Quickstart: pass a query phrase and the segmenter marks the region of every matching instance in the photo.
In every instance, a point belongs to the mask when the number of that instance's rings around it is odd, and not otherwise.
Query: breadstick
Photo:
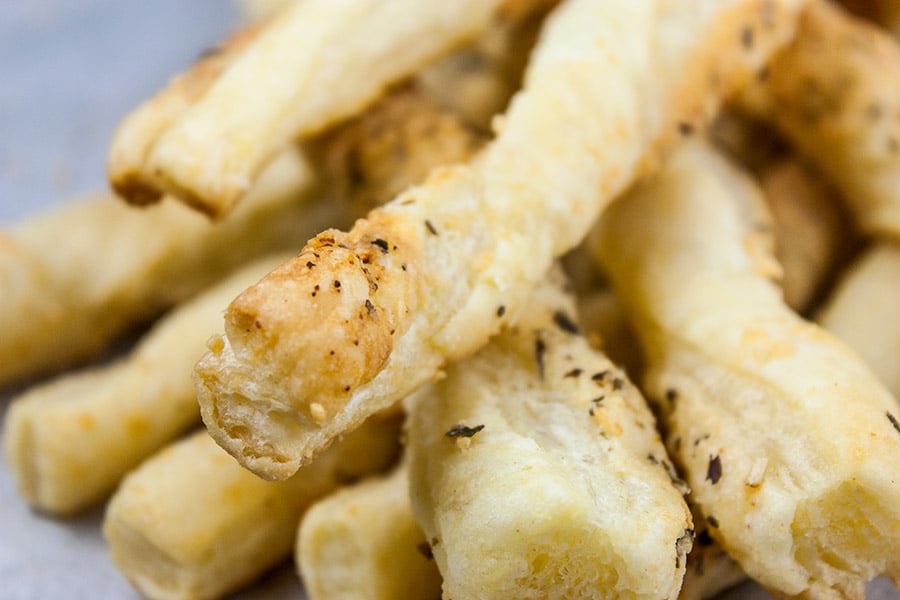
[[[578,243],[602,208],[665,149],[704,121],[722,96],[745,82],[775,48],[789,36],[800,1],[772,2],[741,0],[665,4],[666,11],[650,2],[570,0],[551,13],[531,58],[523,90],[514,98],[494,141],[471,163],[435,170],[426,182],[356,224],[348,234],[330,229],[311,241],[297,258],[285,264],[233,301],[226,315],[226,337],[215,340],[195,371],[204,420],[215,439],[244,465],[265,477],[285,478],[369,414],[397,400],[438,375],[443,364],[475,352],[502,324],[513,321],[532,286],[542,279],[552,260]],[[741,43],[741,30],[752,25],[757,33],[750,49]]]
[[[850,266],[843,275],[816,319],[820,324],[855,350],[865,361],[896,398],[900,398],[900,326],[897,319],[897,310],[900,305],[900,247],[891,242],[883,241],[872,246]]]
[[[129,356],[115,363],[66,376],[33,388],[12,402],[5,420],[3,435],[7,459],[20,494],[31,504],[41,510],[57,514],[70,514],[87,508],[107,495],[131,468],[200,420],[191,378],[192,367],[204,350],[204,340],[219,324],[222,310],[233,296],[287,258],[284,253],[254,262],[175,310],[156,325]]]
[[[263,572],[288,557],[300,517],[312,503],[354,479],[383,470],[396,458],[399,448],[400,411],[375,417],[289,480],[275,483],[263,481],[241,467],[201,431],[163,450],[128,475],[109,503],[103,526],[113,562],[144,596],[153,599],[213,599],[233,591],[259,577]]]
[[[414,519],[409,499],[407,469],[401,465],[388,476],[374,478],[338,491],[314,504],[303,517],[298,532],[295,556],[306,594],[312,600],[439,600],[441,596],[441,579],[424,534]]]
[[[84,508],[107,493],[128,469],[199,417],[190,373],[194,363],[202,354],[208,334],[220,327],[221,311],[234,296],[278,264],[270,259],[231,280],[174,313],[150,335],[126,363],[75,375],[36,389],[15,402],[6,424],[8,450],[23,495],[39,509],[66,514]],[[365,115],[334,130],[317,142],[312,154],[327,154],[329,168],[322,171],[333,196],[365,197],[367,202],[379,203],[425,176],[430,167],[473,151],[479,139],[415,87],[401,88],[368,110]],[[309,205],[308,221],[302,227],[310,234],[329,223],[312,208],[328,208],[327,201]],[[328,216],[339,217],[342,208],[356,209],[353,203],[334,202]],[[127,424],[137,420],[143,425],[137,433]]]
[[[213,84],[260,33],[260,25],[250,25],[233,35],[216,48],[203,54],[188,71],[173,78],[166,88],[130,113],[117,128],[111,142],[107,160],[107,176],[116,193],[134,204],[148,204],[161,200],[161,194],[152,179],[148,178],[142,169],[157,137],[178,121],[196,101],[202,98]]]
[[[444,598],[677,598],[693,536],[691,516],[682,497],[683,487],[675,475],[655,428],[654,419],[637,388],[605,356],[591,349],[574,324],[574,303],[552,283],[537,289],[516,327],[505,331],[473,357],[447,367],[447,377],[419,394],[408,405],[407,447],[413,512],[425,533],[442,576]]]
[[[311,210],[327,214],[327,206],[315,210],[304,204],[314,180],[305,160],[292,149],[275,160],[238,211],[216,226],[174,201],[138,210],[106,196],[62,206],[18,225],[0,237],[0,318],[4,330],[0,340],[0,386],[90,359],[128,329],[147,320],[210,285],[241,264],[276,250],[300,244]]]
[[[742,106],[770,121],[840,189],[860,229],[869,234],[900,237],[900,76],[900,41],[875,26],[854,18],[830,2],[815,0],[803,14],[797,36],[791,45],[773,58],[762,79],[748,88],[741,98]]]
[[[149,128],[134,120],[146,120],[145,112],[153,113],[157,98],[125,120],[114,143],[109,169],[114,186],[131,201],[144,202],[167,192],[216,219],[225,216],[247,191],[267,161],[293,139],[308,137],[358,112],[382,95],[388,86],[403,79],[433,59],[486,28],[499,0],[461,0],[428,4],[417,0],[308,0],[289,4],[264,25],[254,38],[230,58],[218,77],[189,98],[190,106],[179,105],[176,119],[161,118]],[[128,183],[120,181],[120,173],[130,174],[130,179],[139,181],[137,197],[131,197]],[[120,167],[120,148],[129,149],[128,160]],[[171,87],[160,93],[161,99],[173,94]]]
[[[698,143],[684,146],[658,177],[622,198],[602,220],[597,236],[601,259],[638,330],[647,360],[646,389],[661,417],[668,447],[687,475],[694,503],[713,526],[709,532],[751,577],[780,597],[863,597],[865,580],[883,573],[900,582],[900,482],[893,473],[900,462],[900,428],[896,401],[852,351],[822,329],[801,319],[783,304],[778,287],[768,279],[770,258],[761,249],[749,206],[763,202],[753,183],[708,147]]]

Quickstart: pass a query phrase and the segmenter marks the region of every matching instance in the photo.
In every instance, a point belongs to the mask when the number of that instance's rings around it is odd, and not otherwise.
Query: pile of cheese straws
[[[112,142],[107,173],[120,198],[79,203],[21,224],[0,239],[0,382],[7,384],[85,361],[136,324],[168,311],[125,358],[36,385],[11,403],[4,427],[5,451],[23,498],[43,512],[70,515],[108,498],[104,527],[113,559],[137,589],[150,598],[217,598],[247,584],[294,552],[309,598],[704,598],[748,576],[779,597],[861,598],[865,581],[881,574],[900,581],[900,365],[900,68],[899,21],[889,2],[863,3],[868,21],[824,0],[461,0],[437,4],[408,0],[298,0],[233,36],[125,118]]]

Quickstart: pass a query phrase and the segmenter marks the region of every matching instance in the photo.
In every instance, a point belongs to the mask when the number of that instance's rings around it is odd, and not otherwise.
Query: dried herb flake
[[[898,422],[897,418],[889,412],[886,412],[886,416],[893,426],[895,430],[899,433],[900,433],[900,422]]]
[[[721,479],[722,473],[722,465],[720,457],[717,455],[715,456],[710,456],[706,478],[709,481],[714,485]]]
[[[544,380],[544,361],[546,350],[546,345],[541,337],[537,337],[535,341],[535,357],[538,374],[541,379]]]
[[[453,438],[470,438],[485,428],[484,424],[481,424],[474,427],[469,427],[463,424],[457,424],[450,428],[445,434],[445,436]]]
[[[568,333],[575,335],[581,333],[578,327],[574,322],[567,314],[560,310],[554,311],[553,318],[554,322],[559,328]]]

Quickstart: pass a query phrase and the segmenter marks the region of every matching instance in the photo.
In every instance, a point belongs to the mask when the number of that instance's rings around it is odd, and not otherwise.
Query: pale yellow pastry
[[[399,449],[399,414],[376,416],[286,482],[265,482],[239,466],[202,431],[172,445],[147,461],[125,479],[107,507],[103,528],[113,561],[140,593],[151,599],[197,600],[219,598],[252,581],[289,556],[300,517],[313,502],[353,479],[383,470],[392,463]]]
[[[217,225],[172,200],[144,209],[127,206],[107,194],[69,203],[19,223],[0,235],[0,320],[4,324],[0,342],[0,386],[93,358],[116,337],[210,285],[241,264],[275,250],[301,245],[310,231],[303,226],[310,218],[310,211],[328,211],[328,207],[313,209],[306,203],[315,181],[305,159],[291,148],[272,163],[240,208]]]
[[[645,388],[660,414],[668,448],[687,476],[692,500],[707,520],[719,524],[708,531],[751,577],[780,597],[863,598],[865,581],[882,573],[900,582],[900,480],[894,475],[900,460],[900,427],[896,401],[855,353],[823,329],[800,318],[784,304],[779,287],[768,278],[774,271],[751,207],[763,201],[752,181],[708,146],[699,142],[684,146],[657,177],[641,185],[618,201],[602,219],[597,235],[599,253],[619,295],[639,331],[646,358]]]
[[[199,414],[191,376],[193,365],[204,352],[206,337],[219,326],[222,310],[237,293],[260,278],[289,255],[280,254],[255,261],[174,310],[155,325],[128,356],[110,364],[71,374],[33,388],[12,401],[4,422],[3,436],[6,458],[20,495],[37,509],[57,514],[70,514],[89,507],[112,491],[122,477],[145,458],[191,427],[199,423]]]
[[[417,393],[408,404],[407,446],[413,511],[426,536],[442,576],[444,598],[506,599],[511,598],[607,598],[652,599],[677,598],[694,535],[690,513],[682,497],[685,487],[677,477],[660,440],[653,417],[635,385],[603,355],[593,350],[577,330],[573,302],[552,283],[540,287],[526,305],[516,326],[501,332],[489,345],[470,358],[447,367],[446,378]]]
[[[861,356],[896,398],[900,398],[900,321],[897,317],[900,306],[900,246],[892,242],[882,241],[875,244],[864,252],[843,274],[816,319],[821,325],[850,346]]]
[[[401,465],[389,475],[369,479],[341,490],[317,502],[305,513],[299,528],[294,557],[309,600],[437,600],[441,598],[441,579],[428,542],[413,516],[409,499],[407,469]]]
[[[108,169],[114,186],[131,201],[146,202],[167,192],[210,216],[221,218],[244,196],[266,163],[293,139],[308,137],[356,113],[380,97],[390,85],[399,82],[429,62],[486,28],[500,0],[460,0],[434,3],[415,0],[308,0],[286,4],[279,12],[259,27],[250,40],[237,49],[227,48],[219,71],[211,81],[202,78],[196,94],[179,94],[171,89],[193,79],[190,73],[179,79],[122,122],[111,147]],[[169,110],[166,101],[171,96],[178,97],[177,110]],[[155,119],[146,115],[156,115],[159,105],[164,107],[164,115]]]
[[[434,170],[428,180],[358,222],[348,234],[331,229],[319,235],[297,256],[237,298],[226,313],[226,336],[214,342],[196,369],[198,392],[205,423],[216,440],[247,467],[270,479],[286,477],[371,413],[403,397],[438,375],[443,365],[477,351],[504,323],[514,322],[529,291],[543,278],[553,259],[578,244],[604,206],[640,173],[652,168],[663,150],[693,133],[713,113],[720,99],[746,82],[776,48],[789,39],[801,1],[729,0],[648,2],[568,0],[549,16],[530,60],[523,87],[502,119],[497,120],[498,137],[470,163]],[[751,26],[756,32],[752,48],[741,42],[741,32]]]

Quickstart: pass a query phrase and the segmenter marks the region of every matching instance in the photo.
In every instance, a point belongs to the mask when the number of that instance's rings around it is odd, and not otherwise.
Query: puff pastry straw
[[[258,279],[289,255],[283,254],[265,258],[245,267],[176,309],[157,323],[128,356],[114,363],[71,374],[33,388],[12,401],[4,421],[3,435],[6,458],[20,495],[36,508],[53,514],[70,514],[84,509],[101,500],[115,488],[121,478],[144,459],[199,421],[199,414],[191,378],[192,367],[204,350],[205,337],[220,323],[222,309],[235,294]]]
[[[169,193],[210,216],[220,218],[229,213],[273,155],[293,139],[305,138],[357,113],[384,94],[389,85],[401,81],[432,60],[485,29],[501,0],[459,0],[452,2],[427,3],[414,0],[307,0],[288,4],[256,31],[238,38],[238,43],[226,44],[222,53],[200,63],[124,120],[112,141],[108,169],[113,186],[130,201],[144,203]]]
[[[850,346],[861,356],[896,398],[900,398],[900,324],[897,318],[897,311],[900,306],[900,246],[885,240],[873,245],[855,260],[845,271],[817,316],[817,322]]]
[[[640,173],[651,169],[660,153],[704,122],[722,98],[747,81],[773,50],[789,39],[801,1],[601,2],[569,0],[550,14],[529,63],[523,88],[512,101],[493,143],[470,163],[435,170],[428,180],[357,223],[349,233],[328,230],[311,241],[296,259],[286,263],[234,301],[226,314],[226,336],[214,342],[196,370],[197,386],[205,423],[218,442],[247,467],[268,478],[285,478],[372,412],[399,399],[436,376],[444,364],[475,352],[502,324],[513,321],[532,286],[542,279],[553,258],[576,245],[608,201]],[[741,31],[751,26],[756,33],[752,47],[741,44]]]
[[[515,327],[501,332],[490,344],[472,357],[448,367],[446,378],[423,390],[408,402],[407,448],[413,513],[424,531],[443,578],[443,593],[446,598],[677,598],[694,534],[689,510],[682,497],[683,487],[665,453],[653,417],[638,390],[604,355],[592,350],[575,325],[573,301],[558,289],[558,281],[538,287]]]
[[[312,209],[305,202],[313,191],[315,179],[305,159],[291,147],[272,163],[240,208],[227,219],[215,225],[175,201],[166,201],[143,210],[130,207],[107,195],[66,204],[0,232],[0,319],[4,330],[0,338],[0,386],[92,359],[118,336],[207,287],[243,263],[273,251],[301,244],[304,225]]]
[[[603,262],[640,335],[647,362],[644,386],[660,414],[668,448],[686,473],[693,501],[712,526],[708,531],[751,577],[780,597],[863,598],[865,581],[881,573],[900,581],[900,482],[894,473],[900,461],[900,428],[896,401],[855,354],[829,333],[795,315],[782,301],[778,287],[767,278],[773,272],[770,251],[759,240],[767,234],[755,228],[752,206],[762,201],[753,183],[708,147],[698,142],[684,147],[654,180],[638,187],[613,206],[601,222],[596,238]]]
[[[414,519],[410,505],[407,468],[402,464],[389,475],[370,479],[338,491],[314,504],[305,514],[299,527],[295,549],[295,559],[307,596],[312,600],[437,600],[441,598],[441,578],[424,534]]]
[[[21,493],[36,507],[50,512],[69,513],[85,508],[108,493],[129,468],[200,418],[191,378],[192,366],[203,353],[209,333],[220,328],[222,310],[232,298],[291,255],[283,254],[280,260],[270,258],[234,276],[169,314],[126,360],[74,375],[34,388],[13,402],[5,427],[7,453]],[[329,188],[328,197],[307,204],[307,219],[302,228],[311,234],[335,219],[350,220],[343,212],[351,211],[359,204],[353,199],[360,197],[377,204],[425,176],[430,166],[469,155],[479,143],[479,138],[412,84],[393,92],[362,115],[323,135],[309,150]]]
[[[219,598],[260,577],[265,571],[288,557],[300,517],[313,502],[352,480],[387,469],[399,452],[400,411],[375,416],[290,480],[272,483],[261,480],[238,465],[202,431],[169,446],[128,475],[110,501],[102,524],[113,562],[146,598],[198,600]]]

